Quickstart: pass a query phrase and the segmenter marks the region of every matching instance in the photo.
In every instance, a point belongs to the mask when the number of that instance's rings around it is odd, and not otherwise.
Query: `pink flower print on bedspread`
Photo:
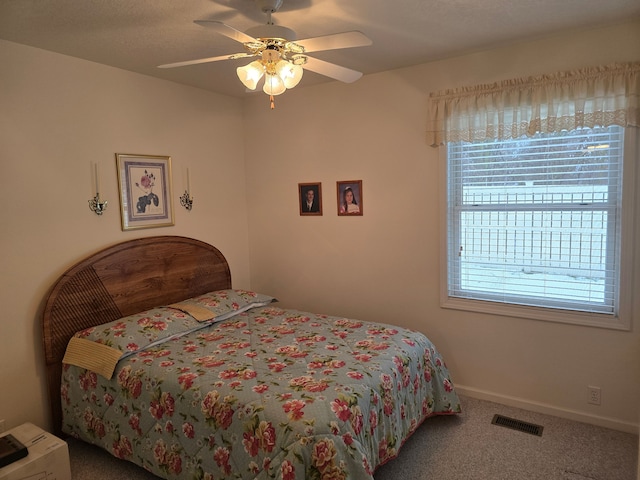
[[[336,462],[336,457],[337,453],[334,441],[331,439],[321,439],[314,444],[312,452],[312,468],[319,473],[319,478],[335,480],[342,480],[349,478],[344,466],[339,466]]]
[[[291,358],[293,359],[298,358],[302,358],[307,357],[308,353],[299,349],[298,345],[286,345],[277,348],[275,352],[276,354]]]
[[[337,418],[341,421],[349,424],[355,435],[360,435],[364,426],[364,418],[356,397],[341,394],[331,402],[331,409]],[[349,431],[349,436],[344,439],[346,443],[350,444],[353,440]]]
[[[182,473],[182,458],[180,454],[180,447],[174,446],[169,449],[162,438],[156,441],[153,449],[154,457],[157,463],[163,471],[169,474],[176,475]]]
[[[321,392],[327,389],[329,386],[330,381],[326,379],[317,380],[310,376],[302,376],[300,377],[296,377],[289,381],[289,386],[297,391],[317,392]]]
[[[127,365],[119,371],[117,379],[122,393],[125,398],[131,398],[135,399],[139,397],[142,392],[142,381],[141,379],[144,374],[144,370],[138,370],[133,373],[131,366]]]
[[[248,405],[239,413],[243,420],[244,430],[242,444],[246,453],[251,457],[257,457],[261,451],[265,453],[272,453],[276,447],[277,441],[277,435],[276,430],[271,422],[261,418],[264,406],[255,407]],[[268,470],[268,465],[262,467]]]
[[[381,374],[380,378],[381,380],[381,385],[383,393],[383,411],[386,416],[391,416],[393,413],[395,405],[394,406],[393,385],[392,380],[390,375],[386,374]]]
[[[106,431],[104,423],[100,417],[96,415],[94,411],[87,407],[84,412],[83,416],[84,426],[88,434],[96,438],[102,438],[106,435]]]
[[[160,314],[157,314],[155,319],[150,317],[144,317],[138,320],[138,325],[141,326],[143,330],[164,331],[167,329],[167,324],[166,320],[162,318]]]
[[[295,468],[293,464],[288,460],[286,460],[282,463],[281,468],[282,480],[295,480],[296,476],[295,475]]]
[[[97,386],[97,374],[88,370],[86,370],[80,374],[78,379],[81,389],[87,391],[94,390]]]
[[[349,403],[342,398],[338,398],[331,402],[331,406],[332,410],[338,419],[342,420],[343,422],[347,422],[351,417],[351,411]]]
[[[289,420],[296,421],[302,419],[304,416],[304,412],[303,410],[306,405],[306,401],[294,399],[288,401],[283,404],[283,409],[285,413],[287,413]]]
[[[170,392],[161,392],[158,388],[151,401],[149,411],[155,419],[160,420],[165,416],[171,417],[174,413],[175,407],[175,401]]]
[[[219,446],[214,450],[213,458],[218,466],[223,471],[225,475],[229,475],[232,471],[230,461],[230,452],[228,448]]]
[[[126,459],[130,457],[133,453],[133,449],[130,439],[122,435],[118,440],[114,441],[112,451],[113,455],[119,458]]]
[[[221,399],[218,391],[214,390],[207,393],[201,404],[201,409],[208,424],[216,428],[221,428],[226,430],[231,425],[234,411],[231,405],[236,403],[236,399],[232,396],[228,396],[223,399]]]

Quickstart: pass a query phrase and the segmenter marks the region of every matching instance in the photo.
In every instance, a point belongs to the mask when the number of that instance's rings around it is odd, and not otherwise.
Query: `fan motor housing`
[[[263,62],[268,63],[276,63],[280,60],[281,56],[280,51],[274,46],[267,46],[262,53],[262,58]]]

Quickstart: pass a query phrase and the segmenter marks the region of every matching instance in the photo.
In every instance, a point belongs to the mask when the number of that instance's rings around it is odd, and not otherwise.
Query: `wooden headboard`
[[[170,304],[212,291],[231,288],[231,277],[228,263],[220,251],[209,244],[190,238],[175,236],[156,236],[127,241],[104,249],[79,262],[64,273],[50,291],[45,305],[43,317],[43,338],[49,396],[54,434],[60,435],[62,424],[60,386],[63,357],[69,340],[77,331],[105,323],[158,306]]]

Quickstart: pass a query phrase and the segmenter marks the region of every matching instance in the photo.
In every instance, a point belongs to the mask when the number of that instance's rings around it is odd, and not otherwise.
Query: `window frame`
[[[636,188],[640,188],[640,169],[635,164],[640,153],[640,136],[637,128],[627,127],[624,132],[622,191],[621,207],[619,212],[621,224],[620,239],[620,248],[618,262],[618,289],[616,301],[616,310],[615,314],[587,312],[547,307],[538,307],[456,297],[449,297],[448,284],[449,255],[458,253],[449,251],[448,233],[449,225],[448,184],[448,162],[446,145],[439,147],[440,208],[440,246],[444,256],[440,263],[440,304],[442,308],[562,323],[629,331],[631,327],[633,292],[634,254],[635,213],[640,210],[640,194],[635,193]]]

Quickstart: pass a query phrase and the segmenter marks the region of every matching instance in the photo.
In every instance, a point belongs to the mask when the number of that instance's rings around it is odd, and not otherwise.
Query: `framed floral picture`
[[[172,200],[171,169],[171,157],[167,156],[124,154],[117,153],[116,157],[120,195],[122,230],[128,230],[157,227],[170,226],[174,225],[174,213]]]
[[[337,192],[338,216],[363,216],[363,205],[362,180],[352,180],[348,181],[337,181]]]
[[[300,212],[300,215],[311,215],[322,216],[322,196],[321,185],[320,181],[315,183],[299,183],[298,188]]]

